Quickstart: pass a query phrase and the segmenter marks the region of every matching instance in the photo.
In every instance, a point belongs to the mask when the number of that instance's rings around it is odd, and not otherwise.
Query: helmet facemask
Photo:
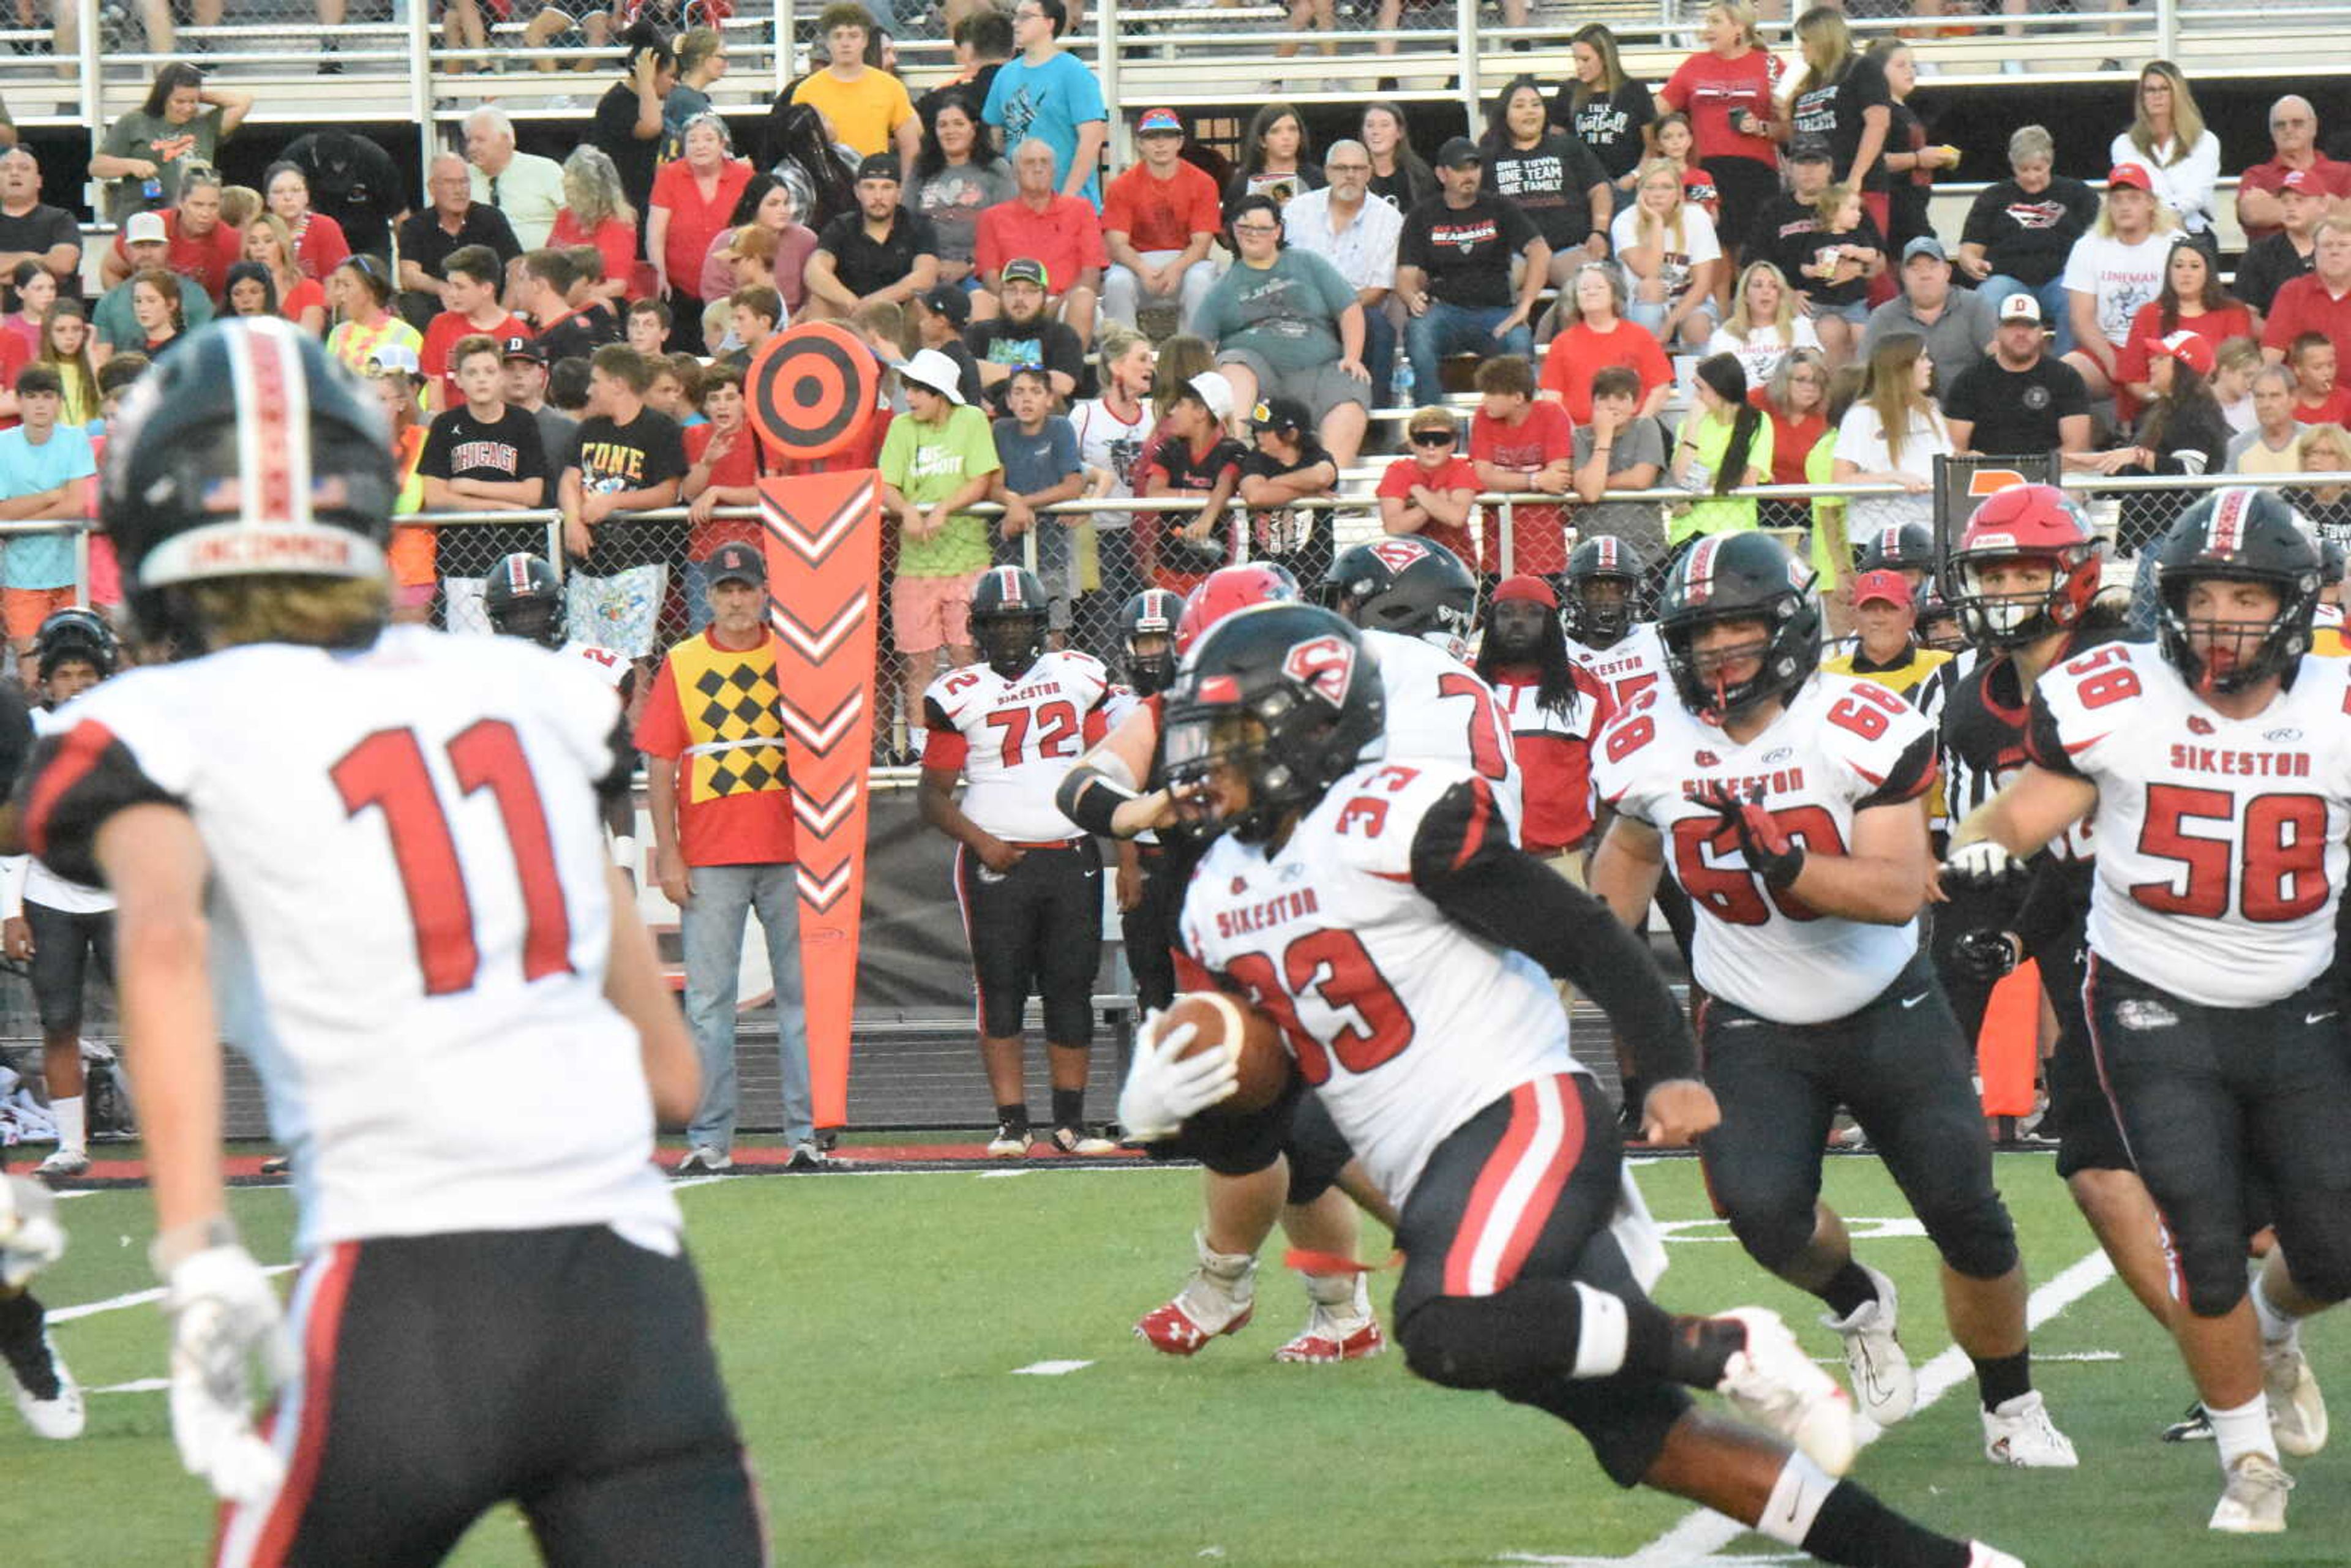
[[[2292,580],[2240,571],[2173,570],[2165,572],[2159,586],[2159,637],[2163,654],[2195,689],[2205,694],[2228,695],[2249,690],[2281,673],[2310,647],[2312,613],[2316,601],[2317,578],[2312,573]],[[2193,588],[2201,581],[2219,585],[2256,584],[2274,594],[2275,608],[2266,620],[2253,621],[2191,612]]]
[[[1043,653],[1047,632],[1047,616],[1037,612],[1001,612],[974,618],[976,639],[989,667],[1005,680],[1018,680],[1032,667]]]
[[[1625,635],[1631,626],[1635,584],[1627,579],[1611,576],[1593,576],[1571,584],[1571,601],[1575,608],[1573,630],[1581,642],[1602,648],[1610,646]]]
[[[1191,830],[1210,833],[1230,831],[1243,842],[1262,842],[1271,835],[1298,785],[1294,770],[1272,757],[1267,724],[1235,706],[1189,707],[1171,722],[1164,740],[1164,768],[1179,819]]]
[[[2016,649],[2067,629],[2077,617],[2072,612],[2069,564],[2052,554],[2007,554],[1983,557],[1961,557],[1953,563],[1959,588],[1952,601],[1969,641],[1995,649]],[[2038,566],[2049,573],[2045,583],[2037,587],[2015,587],[2005,582],[1997,590],[1985,586],[1984,574],[1994,567]]]
[[[562,604],[543,598],[518,599],[485,612],[497,633],[522,638],[549,649],[559,649],[566,641],[565,613]]]

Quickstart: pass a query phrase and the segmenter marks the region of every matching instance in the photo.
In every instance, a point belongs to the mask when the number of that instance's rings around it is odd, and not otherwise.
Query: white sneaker
[[[1981,1412],[1987,1458],[1997,1463],[2022,1468],[2074,1469],[2079,1465],[2074,1444],[2051,1422],[2042,1394],[2036,1389],[2001,1403],[1996,1409]]]
[[[16,1407],[36,1436],[49,1440],[68,1440],[78,1437],[85,1427],[86,1411],[81,1388],[44,1330],[37,1339],[24,1346],[15,1347],[7,1360],[13,1375],[11,1384]],[[53,1378],[56,1391],[47,1397],[38,1396],[27,1384],[28,1376],[46,1385]],[[46,1369],[37,1363],[45,1355]]]
[[[2329,1422],[2324,1396],[2296,1339],[2278,1343],[2265,1343],[2262,1349],[2262,1369],[2273,1432],[2279,1448],[2285,1454],[2306,1458],[2323,1450],[2329,1436]]]
[[[90,1160],[86,1151],[60,1148],[38,1164],[33,1174],[37,1177],[47,1181],[79,1176],[87,1173],[90,1166]]]
[[[1979,1542],[1969,1542],[1970,1553],[1968,1568],[2028,1568],[2022,1560]]]
[[[691,1149],[674,1169],[674,1176],[684,1176],[701,1174],[719,1174],[731,1169],[734,1163],[728,1154],[707,1145],[699,1145]]]
[[[1761,1307],[1743,1307],[1720,1315],[1746,1326],[1746,1347],[1732,1355],[1718,1388],[1743,1415],[1783,1437],[1831,1476],[1841,1476],[1851,1467],[1856,1449],[1852,1401],[1834,1379],[1805,1354],[1777,1312]]]
[[[2287,1496],[2295,1483],[2275,1460],[2259,1452],[2241,1455],[2227,1470],[2225,1490],[2208,1523],[2210,1531],[2234,1533],[2277,1533],[2284,1531]]]
[[[1893,1281],[1876,1269],[1861,1265],[1875,1288],[1876,1297],[1844,1318],[1823,1313],[1821,1322],[1841,1334],[1855,1406],[1880,1427],[1889,1427],[1907,1417],[1916,1404],[1916,1376],[1897,1335],[1898,1293]]]
[[[1031,1145],[1030,1134],[1026,1127],[1018,1127],[1009,1123],[1000,1123],[994,1137],[986,1147],[987,1157],[1001,1159],[1019,1159],[1028,1157]]]

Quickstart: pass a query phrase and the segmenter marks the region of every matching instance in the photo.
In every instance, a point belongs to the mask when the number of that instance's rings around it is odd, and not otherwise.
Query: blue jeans
[[[1532,358],[1531,329],[1521,323],[1497,340],[1491,329],[1511,312],[1509,307],[1465,308],[1433,299],[1423,316],[1406,319],[1405,350],[1413,371],[1416,402],[1426,404],[1441,399],[1441,361],[1447,354],[1470,350],[1484,358],[1505,353]]]
[[[1384,408],[1391,405],[1394,360],[1397,344],[1395,328],[1387,316],[1388,303],[1384,300],[1380,305],[1366,308],[1363,361],[1371,377],[1371,408]],[[1431,396],[1422,392],[1416,382],[1416,402],[1424,403],[1433,401]]]
[[[701,562],[688,559],[684,565],[683,595],[688,621],[688,635],[699,635],[715,618],[707,598],[708,584],[706,570]]]
[[[2061,357],[2076,347],[2070,319],[2069,295],[2059,277],[2039,286],[2028,285],[2008,275],[1993,274],[1976,286],[1980,295],[1989,300],[1996,315],[2001,301],[2010,294],[2022,293],[2034,297],[2041,308],[2044,322],[2054,329],[2053,355]]]
[[[765,936],[775,991],[785,1135],[795,1144],[813,1137],[813,1116],[799,936],[797,866],[788,863],[689,867],[693,894],[681,913],[681,934],[685,973],[684,1010],[700,1057],[703,1077],[702,1100],[687,1130],[688,1146],[730,1150],[738,1111],[736,1039],[739,964],[747,915],[756,910]]]

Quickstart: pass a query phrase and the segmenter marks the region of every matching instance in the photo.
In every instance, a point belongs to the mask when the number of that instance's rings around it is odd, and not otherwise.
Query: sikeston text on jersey
[[[2241,777],[2310,778],[2313,765],[2308,753],[2298,751],[2242,751],[2175,743],[2170,749],[2170,767],[2180,770]]]
[[[1682,793],[1687,798],[1727,788],[1736,795],[1754,797],[1759,791],[1766,796],[1802,791],[1805,788],[1805,770],[1800,766],[1747,775],[1702,779],[1687,779],[1680,782]]]
[[[1270,899],[1228,911],[1219,911],[1216,916],[1219,936],[1228,938],[1252,933],[1319,913],[1319,904],[1312,887],[1282,893]]]

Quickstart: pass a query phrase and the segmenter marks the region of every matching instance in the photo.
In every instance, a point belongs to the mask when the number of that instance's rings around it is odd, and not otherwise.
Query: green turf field
[[[1255,1324],[1185,1363],[1150,1354],[1128,1325],[1179,1282],[1188,1262],[1198,1177],[1188,1170],[1044,1171],[738,1178],[700,1184],[682,1195],[734,1397],[765,1491],[779,1563],[883,1565],[1309,1565],[1795,1561],[1772,1542],[1709,1531],[1673,1499],[1615,1491],[1562,1426],[1492,1398],[1418,1385],[1395,1356],[1338,1367],[1277,1366],[1267,1356],[1305,1318],[1302,1292],[1270,1265]],[[2202,1528],[2219,1486],[2211,1448],[2155,1441],[2189,1394],[2168,1343],[2090,1257],[2095,1250],[2043,1156],[2004,1155],[2001,1174],[2035,1281],[2041,1386],[2085,1458],[2073,1474],[1998,1471],[1984,1460],[1967,1379],[1863,1455],[1856,1477],[1925,1522],[1999,1543],[2036,1568],[2351,1563],[2351,1439],[2293,1467],[2302,1479],[2284,1538],[2220,1539]],[[41,1445],[0,1412],[0,1563],[10,1568],[130,1568],[199,1562],[210,1530],[207,1496],[178,1469],[159,1392],[94,1394],[89,1434],[76,1444]],[[1691,1162],[1646,1166],[1649,1200],[1678,1238],[1660,1297],[1692,1311],[1760,1301],[1786,1312],[1818,1354],[1834,1354],[1835,1336],[1811,1324],[1813,1304],[1760,1275],[1709,1219]],[[1828,1196],[1854,1222],[1860,1250],[1903,1286],[1906,1338],[1928,1396],[1942,1349],[1931,1251],[1874,1160],[1830,1161]],[[40,1288],[53,1312],[147,1290],[145,1195],[109,1191],[67,1202],[74,1249]],[[57,1341],[88,1387],[138,1383],[163,1372],[163,1325],[152,1304],[131,1304],[60,1323]],[[291,1205],[282,1190],[238,1192],[237,1216],[264,1261],[286,1260]],[[2351,1420],[2351,1313],[2309,1331],[2314,1364]],[[535,1562],[517,1518],[486,1520],[455,1560],[476,1567]],[[1061,1375],[1016,1375],[1017,1369],[1052,1361],[1087,1364]]]

